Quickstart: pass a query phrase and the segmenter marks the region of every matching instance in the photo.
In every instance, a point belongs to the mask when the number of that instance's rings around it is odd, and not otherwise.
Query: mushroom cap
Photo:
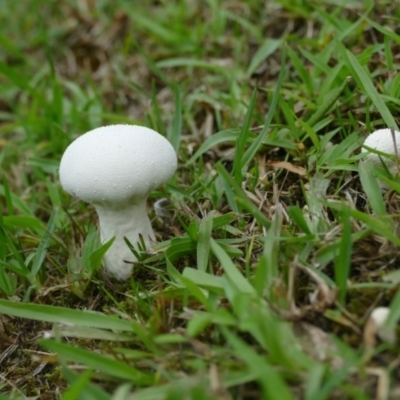
[[[390,313],[390,309],[386,307],[377,307],[371,312],[370,317],[374,321],[378,328],[382,327],[385,323]]]
[[[66,192],[86,202],[97,204],[124,204],[135,198],[146,197],[151,191],[164,184],[171,178],[177,167],[177,157],[174,149],[168,140],[152,129],[140,126],[119,124],[106,126],[94,129],[80,136],[68,146],[62,157],[59,171],[61,184]]]
[[[369,319],[373,321],[373,325],[372,327],[376,335],[378,335],[380,339],[386,342],[394,344],[396,341],[396,330],[394,326],[385,326],[385,325],[390,313],[390,309],[386,307],[376,307],[371,313]]]
[[[384,129],[380,129],[372,133],[365,139],[364,144],[366,146],[379,151],[385,153],[392,155],[396,154],[394,148],[394,143],[391,131],[391,129],[388,128]],[[379,155],[370,152],[367,158],[377,165],[381,165],[381,163]],[[394,133],[398,154],[400,154],[400,132],[394,130]],[[362,152],[368,152],[368,150],[362,147]],[[392,164],[392,160],[386,159],[389,164]],[[384,159],[384,157],[381,158]]]

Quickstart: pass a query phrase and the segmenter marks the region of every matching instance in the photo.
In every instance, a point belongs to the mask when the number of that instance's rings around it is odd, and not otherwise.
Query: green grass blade
[[[319,104],[316,111],[310,118],[307,122],[308,125],[312,127],[323,118],[328,111],[334,106],[344,89],[347,85],[350,79],[345,79],[340,86],[332,89],[324,96],[322,104]]]
[[[85,392],[88,385],[92,376],[92,371],[86,371],[80,375],[76,377],[76,379],[68,388],[63,394],[61,398],[61,400],[75,400],[80,398],[80,396],[87,395]]]
[[[263,61],[267,59],[271,55],[280,47],[282,43],[282,39],[274,39],[268,38],[256,52],[253,57],[247,70],[247,76],[249,77],[256,71]]]
[[[349,278],[350,272],[352,252],[352,246],[351,225],[350,216],[348,212],[344,212],[342,215],[342,232],[338,255],[335,259],[334,267],[335,275],[335,281],[339,290],[339,300],[344,304],[346,298],[347,290],[347,282]]]
[[[295,400],[295,399],[281,375],[271,366],[267,362],[264,358],[257,353],[253,348],[247,345],[244,341],[240,339],[227,329],[221,328],[224,335],[229,343],[233,348],[235,350],[236,356],[244,360],[249,370],[257,376],[259,383],[263,390],[263,399],[268,400],[273,400],[277,399],[282,400]]]
[[[282,223],[282,214],[278,209],[274,216],[267,234],[263,238],[264,245],[263,254],[258,264],[256,269],[253,283],[256,288],[258,294],[266,296],[270,298],[269,290],[272,285],[278,278],[278,269],[279,247],[281,235]]]
[[[387,37],[391,39],[394,42],[398,44],[400,44],[400,36],[393,31],[381,25],[369,18],[365,17],[365,19],[368,23],[371,26],[377,30],[385,35],[385,37]]]
[[[211,244],[211,249],[214,254],[219,260],[224,271],[226,275],[236,287],[240,292],[245,293],[254,294],[256,293],[254,288],[238,269],[227,254],[222,248],[215,240],[211,238],[210,240]]]
[[[211,212],[200,222],[198,230],[197,249],[197,268],[201,271],[207,271],[208,267],[210,247],[210,242],[212,230],[213,226],[214,212]]]
[[[400,289],[398,289],[390,304],[390,311],[389,315],[385,324],[388,327],[395,327],[398,322],[400,319]]]
[[[312,233],[302,211],[299,206],[295,205],[297,206],[291,206],[287,211],[288,214],[292,221],[305,233],[311,235]]]
[[[13,82],[13,83],[21,89],[29,93],[34,97],[41,101],[45,104],[46,103],[42,97],[38,93],[29,83],[25,78],[16,71],[16,69],[10,67],[4,63],[0,61],[0,72]]]
[[[187,161],[187,165],[191,164],[195,161],[202,155],[213,147],[219,144],[224,143],[230,141],[236,141],[239,134],[240,134],[240,130],[236,129],[227,129],[229,130],[224,130],[216,133],[207,139],[199,148],[191,158]]]
[[[237,197],[235,199],[235,203],[238,203],[242,207],[249,211],[261,226],[263,226],[268,229],[270,225],[270,222],[265,216],[247,196],[243,190],[240,185],[238,185],[234,179],[226,170],[221,164],[216,164],[215,168],[220,175],[226,182],[228,187],[232,189]]]
[[[32,276],[35,277],[39,272],[46,256],[48,247],[49,247],[52,235],[55,229],[55,221],[57,218],[58,211],[56,208],[52,213],[49,220],[46,231],[42,237],[34,257],[32,266],[31,271]]]
[[[82,349],[65,343],[61,343],[49,340],[40,340],[38,344],[47,350],[57,354],[62,361],[71,361],[85,365],[91,368],[107,374],[113,377],[134,382],[138,385],[150,384],[151,378],[147,375],[121,361],[87,350]]]
[[[242,158],[248,141],[249,135],[249,131],[252,117],[254,109],[258,91],[254,90],[249,104],[245,120],[239,135],[237,139],[236,144],[235,153],[233,163],[233,175],[237,183],[240,184],[243,178],[242,173]]]
[[[222,290],[224,287],[223,277],[211,275],[212,274],[204,272],[193,268],[187,267],[183,271],[182,275],[190,280],[200,287],[213,290]]]
[[[394,128],[398,130],[397,124],[390,111],[381,96],[376,89],[370,77],[369,73],[367,69],[361,65],[356,56],[353,55],[349,50],[345,49],[341,43],[337,42],[338,47],[342,54],[349,68],[362,86],[365,91],[380,114],[388,127]]]
[[[93,311],[84,311],[71,309],[62,307],[25,303],[13,302],[8,300],[0,299],[0,313],[11,315],[23,318],[56,323],[77,325],[78,326],[99,328],[106,329],[110,329],[118,331],[132,331],[132,324],[128,321],[126,321]]]
[[[279,75],[274,89],[274,93],[271,104],[269,109],[267,118],[263,128],[259,135],[250,146],[245,153],[242,160],[242,168],[245,168],[254,157],[258,150],[261,144],[268,132],[268,130],[273,119],[277,104],[279,99],[281,87],[285,73],[286,69],[285,67],[287,50],[285,45],[283,49],[281,60],[281,65]]]
[[[378,184],[377,180],[374,173],[374,167],[372,163],[368,161],[364,161],[359,163],[359,170],[360,180],[364,191],[367,196],[368,200],[373,211],[377,216],[387,215],[386,206],[383,198],[381,189]]]
[[[173,89],[175,101],[175,108],[171,126],[170,127],[167,137],[172,145],[176,152],[178,152],[180,146],[182,126],[182,102],[180,90],[178,85],[173,85]]]
[[[310,74],[304,63],[293,49],[289,45],[287,48],[288,55],[298,75],[304,84],[306,88],[308,96],[312,99],[314,98],[316,94]]]

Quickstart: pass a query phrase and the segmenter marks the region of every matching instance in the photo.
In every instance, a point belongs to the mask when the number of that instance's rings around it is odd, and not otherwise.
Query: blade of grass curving
[[[137,369],[132,367],[124,362],[112,358],[92,351],[82,349],[75,346],[50,340],[38,340],[39,345],[47,350],[57,354],[62,361],[72,361],[75,363],[79,363],[107,374],[113,377],[134,382],[138,385],[152,384],[153,379],[148,375],[143,373]]]
[[[390,304],[390,311],[389,315],[385,324],[388,327],[392,327],[396,326],[396,325],[400,319],[400,289],[398,289]]]
[[[310,138],[318,152],[320,152],[321,148],[320,138],[319,135],[318,136],[316,132],[307,122],[300,120],[299,121],[300,125],[306,133],[309,138]]]
[[[207,271],[208,267],[210,247],[210,241],[213,225],[213,221],[215,213],[212,211],[200,222],[198,230],[197,249],[197,267],[199,271]]]
[[[12,263],[7,263],[12,265],[13,269],[16,273],[21,274],[29,279],[32,278],[28,269],[25,264],[25,261],[20,250],[16,246],[3,227],[0,224],[0,231],[2,231],[1,237],[2,236],[6,245],[11,252],[14,258]]]
[[[58,213],[58,209],[54,209],[50,217],[48,222],[46,231],[42,237],[38,247],[35,254],[32,265],[31,273],[34,278],[38,273],[42,266],[44,260],[47,254],[47,250],[50,244],[50,241],[55,229],[55,222]]]
[[[46,102],[40,94],[26,81],[24,77],[17,73],[15,68],[10,67],[1,61],[0,62],[0,72],[13,82],[16,86],[30,94],[43,104],[46,104]]]
[[[136,390],[129,398],[129,400],[177,400],[177,397],[172,397],[171,393],[174,388],[184,388],[193,387],[196,385],[209,385],[209,379],[199,375],[195,376],[187,376],[183,378],[175,379],[162,385]],[[253,382],[259,375],[259,370],[257,373],[242,371],[229,371],[225,371],[222,383],[223,387],[229,388]],[[206,398],[197,396],[195,400],[210,400],[209,396]]]
[[[101,387],[94,384],[88,381],[85,386],[81,391],[78,397],[73,398],[75,399],[82,400],[110,400],[110,396],[109,393],[105,392]],[[65,365],[62,365],[62,372],[68,382],[72,385],[79,380],[81,375],[76,373]]]
[[[216,133],[208,138],[199,148],[192,157],[188,160],[186,165],[190,165],[195,161],[203,154],[209,150],[213,147],[221,143],[224,143],[228,141],[236,141],[238,136],[240,133],[240,129],[227,129],[229,130],[224,130]]]
[[[167,76],[158,66],[147,54],[143,49],[138,43],[135,43],[135,46],[140,55],[144,58],[148,65],[148,66],[156,76],[157,76],[164,82],[169,86],[171,87],[171,84]]]
[[[215,216],[214,214],[213,221],[213,229],[217,229],[225,226],[236,220],[237,220],[237,216],[235,213],[231,212],[219,216]]]
[[[396,179],[390,179],[386,174],[382,173],[378,170],[376,173],[377,178],[384,183],[391,189],[397,192],[398,193],[400,193],[400,183],[397,182]]]
[[[196,336],[202,332],[205,328],[211,324],[224,326],[231,327],[237,327],[238,322],[236,317],[226,309],[219,309],[221,308],[209,312],[197,311],[194,316],[189,322],[187,326],[187,333],[191,336]]]
[[[186,288],[191,295],[197,299],[204,305],[206,309],[210,310],[212,309],[211,304],[206,295],[205,291],[201,289],[199,285],[194,281],[190,277],[184,276],[175,268],[171,262],[168,257],[166,257],[167,269],[169,277],[173,280],[175,285],[182,288]],[[196,270],[194,271],[201,272]]]
[[[152,79],[151,86],[151,93],[150,97],[152,106],[149,111],[147,118],[148,122],[147,122],[150,127],[154,129],[162,135],[164,136],[165,134],[164,130],[164,126],[161,107],[157,96],[158,90],[156,86],[156,81]]]
[[[158,354],[159,352],[154,342],[153,337],[150,333],[149,329],[138,322],[134,320],[132,322],[131,320],[132,331],[141,341],[146,348],[150,351],[155,354]]]
[[[278,279],[278,267],[279,249],[282,225],[282,211],[278,209],[274,216],[267,234],[263,238],[264,246],[263,255],[260,259],[256,269],[253,283],[256,288],[258,294],[267,293],[272,284]]]
[[[0,261],[6,262],[7,252],[6,240],[7,240],[5,231],[4,226],[4,220],[2,208],[0,206]]]
[[[182,275],[181,274],[179,278],[181,282],[186,288],[187,288],[190,294],[194,297],[204,306],[206,310],[211,311],[212,307],[211,303],[207,297],[206,292],[202,289],[194,282],[187,278]]]
[[[292,105],[291,107],[281,96],[280,100],[279,105],[282,112],[284,116],[286,121],[287,127],[295,139],[296,141],[300,141],[299,131],[296,125],[296,116],[294,112]]]
[[[211,275],[210,273],[207,273],[194,268],[186,267],[183,271],[182,275],[190,280],[200,287],[208,289],[221,291],[224,287],[224,281],[223,283],[224,278],[220,276]]]
[[[223,327],[220,327],[221,331],[226,338],[228,342],[233,348],[237,357],[245,362],[249,370],[256,375],[263,392],[263,398],[267,400],[279,399],[280,400],[293,400],[295,399],[292,394],[281,375],[259,354],[251,347],[247,345],[244,341],[238,338],[234,333]]]
[[[23,303],[13,302],[8,300],[0,299],[0,313],[28,319],[57,323],[70,324],[78,326],[98,328],[132,332],[132,326],[131,322],[110,316],[97,312],[85,310],[85,311],[53,306],[28,303]]]
[[[115,238],[113,238],[103,244],[98,248],[92,251],[89,257],[89,259],[90,271],[86,271],[91,273],[92,274],[98,270],[101,266],[103,258],[105,254],[114,242]]]
[[[264,60],[265,60],[271,55],[280,47],[282,43],[282,39],[275,39],[267,38],[263,44],[259,48],[254,55],[251,61],[247,71],[247,77],[250,77],[254,73]]]
[[[298,75],[304,84],[307,91],[308,96],[312,99],[316,96],[316,91],[313,86],[313,81],[308,70],[303,62],[295,51],[289,46],[287,46],[288,55]]]
[[[330,396],[335,388],[343,386],[344,381],[348,378],[350,371],[355,368],[355,365],[348,363],[338,369],[333,371],[324,381],[322,386],[315,395],[309,400],[327,400],[332,397]],[[363,399],[363,397],[355,397],[358,399]]]
[[[3,181],[4,195],[6,204],[6,208],[9,216],[13,216],[14,214],[14,209],[11,192],[7,181],[4,177],[3,179]]]
[[[367,67],[363,67],[355,56],[348,50],[343,46],[344,45],[337,40],[337,46],[343,57],[347,65],[351,71],[356,80],[362,87],[365,91],[380,114],[388,127],[394,128],[398,130],[397,124],[390,111],[381,96],[378,92],[373,84]]]
[[[252,94],[252,96],[248,108],[245,120],[238,137],[236,143],[235,153],[233,163],[233,167],[232,169],[234,178],[238,184],[241,184],[243,178],[242,173],[242,159],[246,146],[248,142],[250,125],[257,96],[257,90],[255,89]]]
[[[155,16],[151,15],[142,14],[136,11],[135,7],[132,7],[130,1],[123,1],[122,5],[126,13],[130,15],[135,25],[141,26],[154,35],[158,37],[158,40],[166,41],[172,43],[181,43],[182,39],[179,32],[174,29],[174,25],[169,23],[165,24],[160,23],[160,21]]]
[[[201,312],[202,313],[197,312],[190,320],[187,325],[186,328],[187,335],[191,337],[196,337],[203,333],[205,329],[211,325],[213,321],[213,317],[211,313]],[[232,326],[234,326],[236,322],[235,320]]]
[[[156,64],[158,68],[168,68],[181,67],[196,68],[212,70],[225,75],[228,76],[231,72],[225,67],[213,62],[192,58],[176,57],[174,58],[165,59],[160,61]]]
[[[283,81],[284,76],[286,72],[286,65],[285,67],[287,49],[285,44],[282,52],[280,70],[271,104],[269,109],[267,118],[263,128],[259,135],[249,147],[243,156],[242,163],[242,169],[244,169],[254,157],[266,136],[271,123],[273,119],[277,104],[279,99],[281,86]]]
[[[318,105],[316,112],[307,120],[307,124],[312,127],[331,109],[339,98],[340,95],[350,80],[350,78],[346,78],[339,87],[336,87],[332,89],[324,96],[322,104]]]
[[[382,33],[387,37],[389,38],[394,42],[398,44],[400,44],[400,36],[393,31],[388,29],[367,17],[364,17],[364,18],[368,23],[369,25],[373,27],[377,30]]]
[[[232,188],[232,183],[233,182],[237,185],[235,180],[231,175],[227,173],[227,174],[229,178],[228,179],[224,176],[219,175],[220,180],[223,188],[223,193],[232,211],[238,214],[238,215],[242,215],[242,209],[238,203],[237,204],[237,199],[234,192]],[[232,181],[232,182],[228,182],[230,181],[228,180]],[[225,168],[224,169],[226,172]]]
[[[34,216],[34,214],[31,209],[27,206],[21,198],[16,195],[12,193],[11,192],[12,203],[14,208],[18,209],[22,214],[30,216]],[[5,189],[3,185],[0,185],[0,195],[6,196],[5,195]]]
[[[15,288],[15,284],[5,269],[2,265],[6,264],[7,254],[6,237],[5,232],[3,228],[3,216],[1,206],[0,209],[0,291],[3,291],[7,296],[11,296],[14,292]]]
[[[292,221],[305,233],[311,235],[312,233],[304,216],[303,212],[298,205],[296,205],[288,208],[287,212],[291,220]]]
[[[63,394],[60,400],[74,400],[78,399],[84,395],[88,395],[85,392],[88,385],[93,374],[93,372],[89,370],[90,371],[84,371],[83,373],[76,377],[75,381],[71,384]],[[86,398],[91,399],[90,395]]]
[[[3,49],[10,53],[14,56],[24,61],[26,61],[27,56],[24,52],[20,50],[16,44],[14,39],[10,37],[5,36],[7,35],[0,34],[0,44]]]
[[[119,386],[115,392],[114,391],[112,398],[109,400],[125,400],[129,399],[129,394],[132,388],[131,386],[133,385],[129,384],[124,384],[120,386]]]
[[[173,87],[173,90],[175,102],[175,106],[174,113],[171,126],[168,132],[167,138],[177,153],[180,145],[182,126],[182,103],[180,91],[179,87],[176,83]]]
[[[352,243],[351,226],[350,215],[347,209],[341,215],[342,232],[341,239],[339,247],[339,253],[338,253],[334,263],[335,279],[336,284],[339,289],[339,301],[344,304],[345,302],[347,291],[347,283],[349,276],[351,263]]]
[[[392,43],[391,39],[387,36],[384,37],[385,53],[385,58],[387,66],[389,70],[394,72],[395,71],[395,67],[394,58],[392,50]],[[384,100],[387,100],[387,97],[383,97]],[[392,99],[388,100],[391,101]],[[397,100],[396,98],[395,101]]]
[[[112,332],[111,331],[97,328],[80,327],[74,326],[63,325],[54,329],[54,333],[51,331],[48,332],[47,338],[64,337],[85,339],[102,340],[124,342],[131,341],[129,342],[136,341],[137,343],[137,337],[130,334],[124,334]]]
[[[354,209],[349,208],[347,205],[335,203],[328,202],[327,204],[330,208],[338,210],[341,212],[345,212],[345,209],[348,209],[351,216],[367,225],[367,228],[381,236],[386,238],[400,248],[400,238],[395,234],[393,232],[394,227],[392,218],[377,217],[373,215],[370,215]]]
[[[165,254],[166,259],[173,264],[178,259],[183,256],[196,253],[197,247],[196,242],[186,237],[181,238],[176,238],[171,240],[171,244],[166,251]]]
[[[227,254],[222,248],[215,240],[211,238],[210,240],[211,244],[211,249],[214,255],[218,258],[225,273],[227,277],[231,280],[238,290],[244,293],[257,294],[254,288],[238,269]]]
[[[265,216],[257,207],[247,196],[243,190],[240,185],[238,185],[234,179],[220,163],[215,164],[215,168],[221,177],[226,181],[227,185],[231,187],[237,197],[236,196],[235,202],[240,204],[244,208],[250,212],[260,225],[268,229],[270,225],[270,222]]]
[[[385,203],[383,199],[381,190],[379,186],[376,178],[373,171],[374,167],[370,161],[359,162],[359,174],[361,183],[364,191],[367,197],[371,207],[373,211],[376,215],[387,215]]]

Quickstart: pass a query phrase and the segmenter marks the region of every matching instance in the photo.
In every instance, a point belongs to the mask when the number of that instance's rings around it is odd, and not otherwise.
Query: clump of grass
[[[395,25],[400,13],[392,3],[326,2],[318,4],[297,1],[243,2],[209,0],[205,3],[174,1],[133,5],[123,0],[112,2],[68,2],[40,5],[33,1],[7,3],[5,11],[14,18],[2,21],[0,75],[0,317],[0,398],[121,399],[348,399],[397,398],[398,344],[366,340],[365,323],[373,307],[390,305],[389,326],[399,321],[398,220],[399,184],[363,159],[359,151],[365,133],[383,126],[396,127],[400,82],[395,61],[400,41]],[[163,217],[151,211],[158,242],[151,251],[140,254],[132,279],[123,283],[112,281],[101,271],[101,259],[108,246],[98,242],[95,212],[90,206],[77,202],[61,190],[57,176],[61,153],[76,136],[98,126],[117,122],[146,124],[168,137],[179,155],[179,170],[166,187],[151,194],[149,206],[167,197],[169,210]],[[392,190],[382,195],[376,178],[383,179]]]

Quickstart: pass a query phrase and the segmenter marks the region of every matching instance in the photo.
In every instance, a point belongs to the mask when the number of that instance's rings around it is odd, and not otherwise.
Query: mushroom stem
[[[148,217],[146,207],[146,200],[130,204],[116,206],[94,204],[99,218],[101,243],[104,243],[115,237],[114,242],[103,258],[103,262],[104,266],[109,273],[119,280],[125,280],[129,278],[132,270],[132,262],[136,261],[136,258],[124,241],[125,236],[135,248],[140,240],[139,235],[142,235],[147,248],[151,246],[151,241],[156,239]]]

